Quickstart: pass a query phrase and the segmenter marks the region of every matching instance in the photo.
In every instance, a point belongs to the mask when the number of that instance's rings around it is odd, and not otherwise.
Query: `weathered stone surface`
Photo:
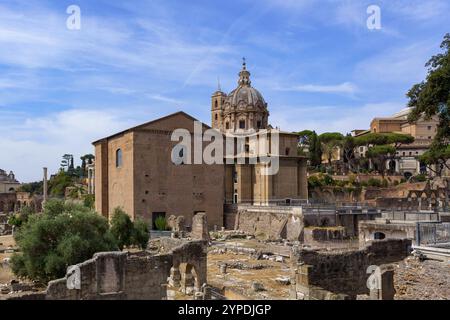
[[[196,239],[209,241],[210,239],[208,229],[208,224],[206,216],[206,213],[202,212],[196,214],[193,218],[192,229],[191,235],[193,239]]]
[[[186,231],[186,227],[185,218],[184,216],[177,216],[173,215],[168,218],[168,225],[171,230],[172,231],[176,233],[182,233]]]
[[[93,258],[76,266],[80,269],[80,289],[68,289],[68,277],[52,281],[48,285],[45,295],[46,300],[125,300],[129,299],[140,300],[159,300],[167,298],[167,285],[171,283],[187,292],[197,290],[206,280],[206,241],[185,241],[177,239],[164,238],[160,240],[165,249],[161,254],[154,255],[144,252],[131,254],[127,252],[111,252],[95,254]],[[180,276],[178,281],[173,281],[174,271]],[[192,277],[194,270],[196,277]]]
[[[369,289],[367,285],[367,281],[369,277],[368,268],[372,266],[381,266],[385,264],[399,261],[403,259],[408,255],[411,244],[411,240],[402,239],[398,240],[387,240],[374,242],[367,246],[363,249],[338,252],[325,252],[293,248],[291,259],[292,264],[291,268],[292,272],[291,281],[293,284],[292,290],[302,296],[308,297],[312,299],[318,299],[325,297],[321,294],[315,296],[317,288],[336,294],[342,294],[354,299],[360,294],[369,294]],[[391,275],[386,271],[385,293],[382,297],[386,298],[391,296],[388,277]]]
[[[273,240],[286,239],[292,241],[297,241],[303,239],[304,218],[300,207],[250,207],[239,211],[235,218],[236,222],[235,229],[241,231],[249,235],[253,235],[260,239]]]

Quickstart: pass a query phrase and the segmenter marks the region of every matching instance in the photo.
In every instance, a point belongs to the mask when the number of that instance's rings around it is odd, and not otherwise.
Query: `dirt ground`
[[[224,286],[230,289],[240,293],[252,299],[270,299],[284,300],[289,298],[289,285],[281,285],[274,280],[279,277],[289,277],[290,272],[289,267],[286,261],[282,263],[268,260],[255,260],[246,255],[239,255],[231,253],[219,254],[210,254],[208,256],[208,283],[219,288]],[[264,268],[255,270],[256,269],[241,270],[228,267],[226,275],[220,274],[220,263],[241,263],[247,266],[257,265],[258,266],[264,266]],[[251,288],[254,281],[263,285],[263,291],[256,292]]]
[[[421,262],[417,259],[409,256],[407,259],[396,265],[394,280],[397,293],[395,299],[402,300],[450,300],[450,262],[441,262],[433,260],[428,260]]]

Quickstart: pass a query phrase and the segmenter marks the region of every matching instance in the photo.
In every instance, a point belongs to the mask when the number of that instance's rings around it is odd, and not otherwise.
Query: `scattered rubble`
[[[253,282],[252,285],[252,289],[255,293],[256,292],[266,291],[266,289],[265,289],[263,284],[259,282]]]
[[[277,277],[275,280],[277,283],[283,285],[287,286],[291,284],[290,278],[288,277]]]
[[[228,269],[248,270],[260,270],[268,268],[272,268],[271,267],[270,265],[261,264],[257,264],[238,262],[227,262],[226,265]]]
[[[400,263],[396,265],[395,271],[394,282],[396,293],[395,299],[402,300],[450,300],[450,267],[448,262],[442,262],[434,260],[429,260],[421,261],[420,257],[408,257]]]

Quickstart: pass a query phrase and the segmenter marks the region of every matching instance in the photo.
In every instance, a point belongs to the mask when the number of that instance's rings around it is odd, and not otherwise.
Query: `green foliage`
[[[137,220],[133,223],[128,215],[120,208],[115,208],[113,216],[111,220],[111,233],[115,239],[117,243],[120,250],[122,250],[126,247],[133,245],[137,246],[142,249],[146,249],[149,238],[149,232],[147,224],[141,220]]]
[[[308,184],[310,188],[320,187],[325,186],[332,186],[336,185],[336,181],[329,175],[320,173],[322,174],[315,175],[311,175],[308,179]]]
[[[32,194],[42,194],[43,192],[43,182],[41,181],[37,182],[35,182],[23,184],[18,188],[19,193],[20,192],[26,192]]]
[[[427,63],[428,73],[425,81],[414,85],[407,94],[409,99],[408,106],[412,108],[409,117],[409,122],[415,122],[423,116],[428,119],[435,115],[439,115],[439,124],[437,134],[434,141],[436,145],[444,146],[449,144],[450,136],[450,109],[449,111],[450,100],[450,32],[444,36],[444,40],[440,46],[443,52],[433,56]]]
[[[52,200],[47,201],[44,206],[44,214],[47,215],[54,217],[58,215],[62,214],[67,207],[66,203],[62,200],[54,199],[50,199]]]
[[[317,175],[313,175],[308,178],[308,187],[310,188],[314,188],[323,186],[321,179]]]
[[[386,163],[388,159],[394,155],[395,155],[396,151],[395,147],[391,145],[376,145],[374,146],[369,148],[367,153],[367,157],[371,159],[374,163],[377,168],[381,173],[384,179],[384,177],[386,170]]]
[[[443,167],[447,166],[447,162],[450,158],[450,145],[442,145],[436,142],[431,146],[432,147],[419,157],[419,161],[425,164],[428,168],[436,173],[440,176],[442,172]],[[436,169],[431,168],[432,165],[436,165]]]
[[[21,252],[12,256],[11,260],[12,270],[18,277],[25,278],[43,283],[64,276],[67,267],[84,261],[91,258],[97,252],[117,250],[117,245],[109,230],[108,221],[101,216],[81,205],[65,204],[58,201],[47,201],[43,214],[30,216],[28,222],[24,224],[16,234],[15,239]]]
[[[407,134],[391,133],[387,133],[383,135],[385,135],[387,140],[387,144],[393,144],[396,146],[404,144],[410,144],[414,142],[415,140],[416,139],[412,136]]]
[[[155,225],[158,231],[163,231],[167,230],[167,222],[164,216],[158,216],[155,221]]]
[[[419,182],[424,182],[428,180],[427,176],[424,174],[420,174],[415,176],[412,178],[412,181]]]
[[[343,142],[344,136],[340,133],[335,132],[331,132],[329,133],[324,133],[321,135],[319,137],[323,153],[325,153],[327,157],[328,161],[328,165],[331,165],[333,154],[335,152],[336,148],[342,145],[342,140]]]
[[[319,136],[320,141],[325,144],[328,143],[333,142],[340,141],[344,139],[344,137],[341,133],[335,132],[327,132],[329,133],[324,133]]]
[[[313,132],[310,138],[309,151],[309,156],[310,162],[313,167],[318,167],[321,165],[322,159],[322,149],[320,141],[318,136],[315,131]]]
[[[85,177],[87,174],[87,166],[88,164],[92,164],[94,159],[95,159],[95,156],[91,154],[87,154],[81,157],[80,158],[82,162],[82,164],[80,168],[80,177]]]
[[[12,216],[8,219],[8,224],[12,226],[19,227],[20,227],[27,222],[28,222],[30,216],[34,214],[35,214],[35,212],[32,208],[28,206],[23,206],[25,207],[22,207],[19,213]]]
[[[11,226],[19,227],[22,226],[23,222],[20,218],[19,214],[15,214],[15,215],[10,216],[7,223]]]
[[[309,130],[304,130],[302,131],[297,133],[299,136],[300,140],[300,144],[305,145],[310,145],[311,143],[311,139],[314,134],[317,134],[313,131]]]
[[[132,235],[131,241],[133,244],[138,246],[142,250],[146,249],[149,239],[150,236],[149,233],[148,225],[144,221],[140,220],[136,220],[134,223],[134,227]]]
[[[123,250],[123,248],[132,244],[132,236],[134,227],[133,223],[128,215],[120,208],[115,208],[114,211],[113,216],[111,220],[111,232],[116,240],[120,250]]]
[[[450,168],[447,163],[450,158],[450,151],[449,147],[450,139],[450,109],[449,111],[450,100],[450,32],[444,36],[441,46],[443,52],[433,56],[427,63],[428,73],[425,81],[414,85],[407,94],[409,99],[408,106],[412,109],[409,118],[409,122],[415,122],[422,117],[429,119],[434,116],[438,116],[439,122],[437,133],[430,150],[421,156],[420,160],[426,164],[430,170],[433,170],[436,174],[441,175],[444,167]],[[436,165],[436,170],[431,168],[432,165]]]
[[[92,194],[88,194],[84,196],[83,203],[85,207],[92,209],[94,209],[95,203],[95,195]]]
[[[382,187],[382,183],[379,179],[371,178],[367,181],[367,185],[371,187],[378,187],[378,188]]]
[[[61,197],[65,196],[65,192],[67,187],[72,186],[74,183],[74,178],[68,173],[64,171],[61,171],[49,181],[49,192],[52,196]]]
[[[368,150],[367,155],[369,158],[373,158],[382,157],[390,155],[395,154],[395,149],[393,146],[389,145],[375,145],[377,146],[370,147]]]

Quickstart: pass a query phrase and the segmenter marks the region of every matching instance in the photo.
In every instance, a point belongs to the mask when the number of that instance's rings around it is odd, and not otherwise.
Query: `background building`
[[[20,184],[16,179],[14,174],[11,170],[9,174],[7,174],[5,170],[0,169],[0,193],[15,193],[18,188],[20,187]]]
[[[395,133],[408,134],[414,137],[415,141],[410,144],[404,144],[399,147],[397,151],[396,157],[387,164],[387,168],[391,169],[394,172],[403,175],[408,178],[421,173],[429,173],[427,167],[418,160],[418,157],[427,151],[430,147],[436,135],[439,122],[437,116],[427,120],[423,117],[414,123],[409,123],[407,118],[411,110],[409,107],[389,117],[381,118],[374,118],[371,123],[370,130],[365,131],[359,130],[355,130],[355,136],[361,136],[370,133]],[[362,146],[357,148],[356,152],[357,156],[363,155],[368,151],[366,147]]]

